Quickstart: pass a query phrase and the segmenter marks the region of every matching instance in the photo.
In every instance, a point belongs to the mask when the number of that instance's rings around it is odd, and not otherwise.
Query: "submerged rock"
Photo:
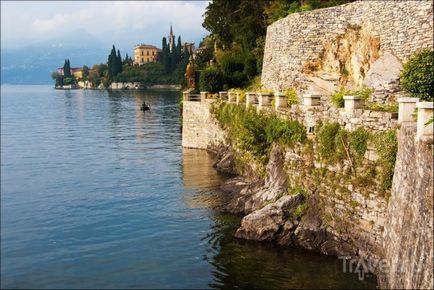
[[[302,194],[290,196],[284,196],[274,203],[267,205],[261,209],[255,211],[244,217],[241,223],[241,227],[235,232],[235,237],[239,238],[262,241],[270,241],[276,239],[281,229],[285,224],[288,218],[288,213],[294,209],[302,202],[303,198]],[[291,228],[291,223],[286,226]]]

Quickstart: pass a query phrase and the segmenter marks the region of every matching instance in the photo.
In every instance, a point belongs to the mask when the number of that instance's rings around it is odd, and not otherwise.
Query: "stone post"
[[[305,94],[303,96],[303,105],[308,106],[318,106],[320,105],[321,95]]]
[[[241,103],[241,99],[240,101],[241,97],[241,96],[239,92],[234,93],[236,94],[236,103],[237,105]]]
[[[228,92],[228,102],[231,103],[235,102],[236,98],[236,96],[235,92]]]
[[[227,100],[228,92],[224,91],[220,91],[222,92],[219,92],[219,96],[221,100]]]
[[[344,96],[344,104],[345,112],[348,114],[353,114],[354,110],[360,108],[361,104],[361,98],[357,96]]]
[[[254,105],[256,101],[256,93],[254,92],[246,92],[246,107],[249,107],[250,105]]]
[[[286,95],[282,92],[278,92],[274,94],[275,100],[275,108],[276,110],[280,108],[284,108],[288,107],[288,101]]]
[[[183,91],[183,100],[185,101],[189,101],[189,95],[190,95],[189,91]]]
[[[206,100],[208,93],[209,92],[203,91],[205,92],[200,92],[200,94],[201,102]]]
[[[271,98],[270,93],[258,93],[258,107],[267,106],[271,105]]]
[[[434,125],[432,121],[430,124],[426,124],[433,118],[433,113],[434,103],[432,102],[418,102],[416,103],[417,113],[417,141],[425,141],[432,140],[433,138],[433,127]]]
[[[410,122],[414,122],[413,114],[415,111],[416,107],[416,103],[419,102],[419,98],[403,97],[399,98],[398,99],[399,108],[398,115],[398,123]]]

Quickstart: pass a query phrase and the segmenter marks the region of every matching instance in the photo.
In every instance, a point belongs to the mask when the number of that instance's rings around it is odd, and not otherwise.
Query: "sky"
[[[208,33],[202,26],[203,16],[209,1],[64,1],[1,1],[1,48],[15,48],[35,43],[42,43],[74,33],[88,33],[96,39],[125,48],[141,43],[151,44],[161,46],[161,40],[163,36],[167,36],[172,23],[175,36],[182,35],[182,41],[197,42]],[[80,42],[80,36],[75,41]]]

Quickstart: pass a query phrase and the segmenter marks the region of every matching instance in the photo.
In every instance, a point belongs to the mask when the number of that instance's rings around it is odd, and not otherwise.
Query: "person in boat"
[[[149,104],[148,106],[146,103],[147,102],[144,102],[141,107],[141,110],[144,111],[150,110]]]

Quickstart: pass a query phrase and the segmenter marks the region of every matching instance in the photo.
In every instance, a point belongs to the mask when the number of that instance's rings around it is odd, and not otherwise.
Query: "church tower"
[[[173,48],[175,44],[175,37],[173,33],[172,26],[171,24],[170,28],[170,32],[168,37],[168,41],[169,51],[172,52],[173,50]]]

